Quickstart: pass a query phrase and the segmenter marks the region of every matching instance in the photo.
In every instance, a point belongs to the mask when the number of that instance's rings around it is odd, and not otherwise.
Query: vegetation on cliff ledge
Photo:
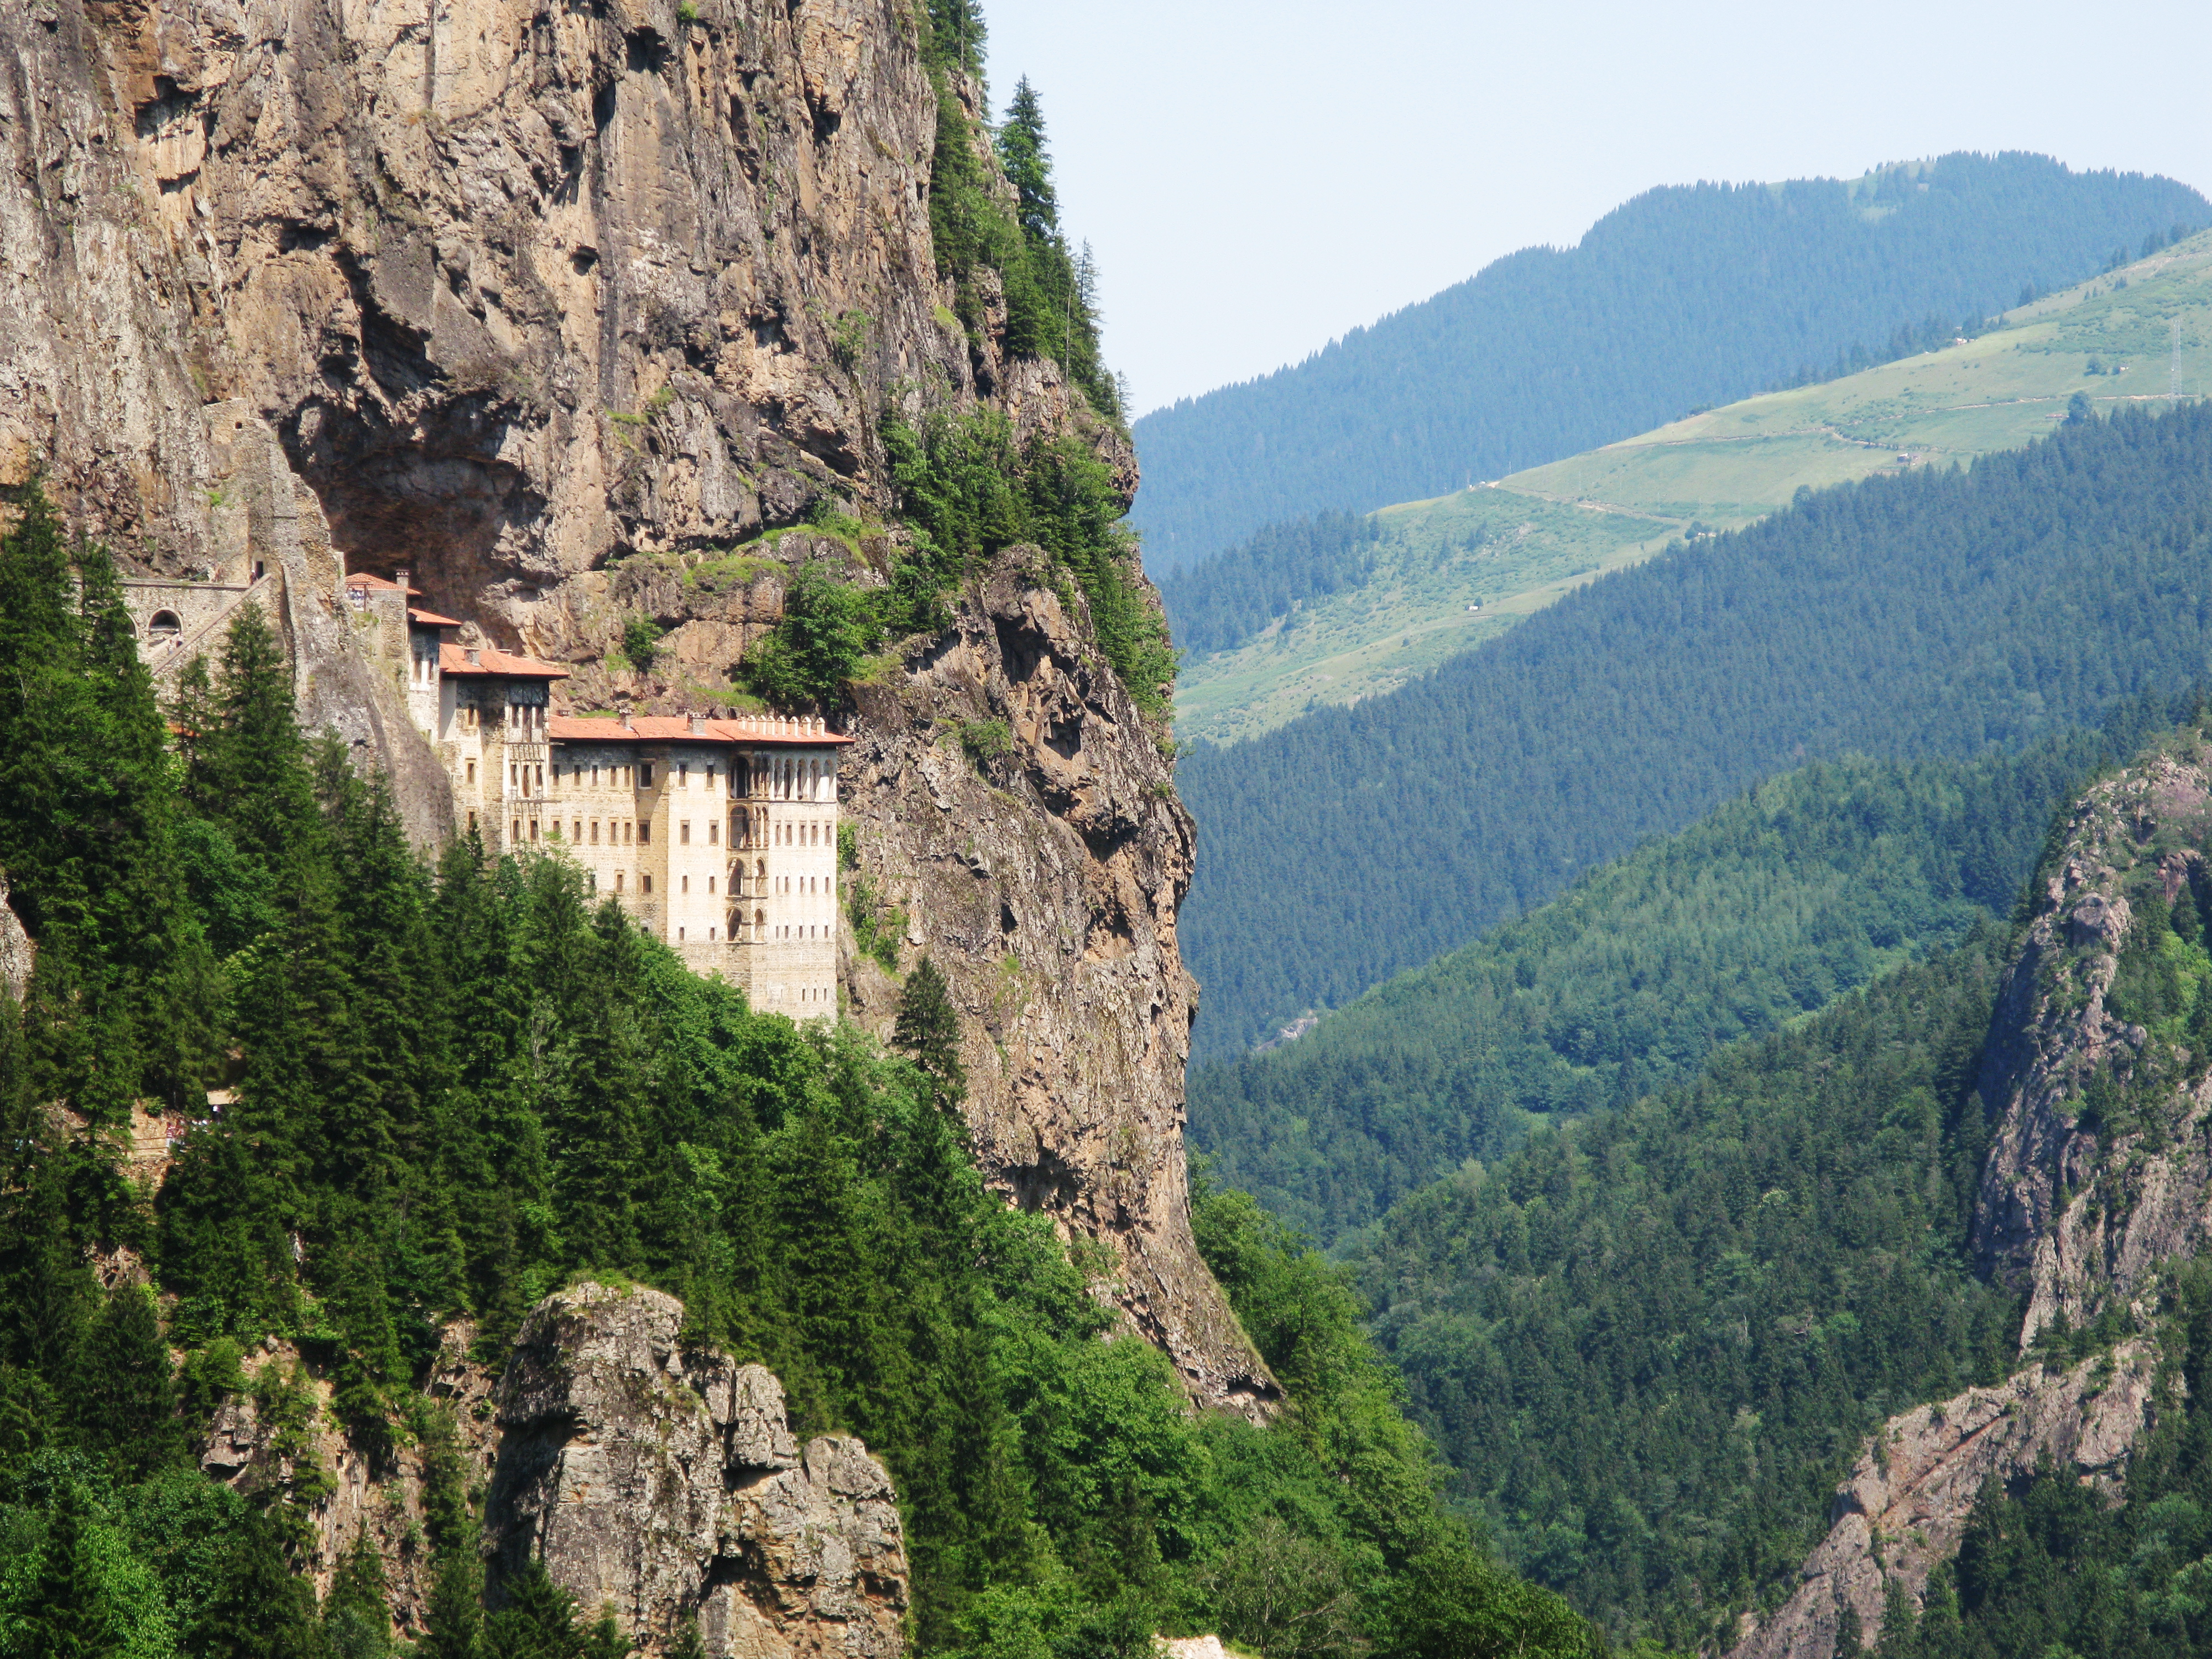
[[[430,868],[410,854],[385,787],[296,728],[287,669],[257,611],[241,613],[216,672],[189,684],[173,750],[98,549],[71,546],[34,491],[0,551],[0,860],[39,952],[27,996],[0,998],[0,1652],[157,1658],[381,1659],[403,1636],[434,1659],[619,1659],[622,1638],[518,1581],[495,1618],[482,1615],[472,1510],[449,1422],[420,1390],[443,1328],[466,1316],[490,1364],[534,1298],[578,1276],[628,1275],[683,1298],[693,1337],[776,1370],[799,1430],[856,1431],[892,1469],[908,1529],[920,1650],[1024,1659],[1148,1654],[1152,1630],[1230,1627],[1274,1655],[1581,1654],[1595,1639],[1560,1601],[1506,1574],[1441,1510],[1427,1442],[1402,1421],[1341,1292],[1246,1213],[1208,1224],[1246,1316],[1291,1384],[1290,1412],[1273,1427],[1192,1413],[1164,1358],[1116,1329],[1093,1284],[1109,1267],[986,1191],[968,1149],[938,1007],[922,988],[904,1024],[915,1058],[884,1054],[849,1028],[758,1014],[591,896],[558,854],[493,861],[465,840]],[[342,1426],[372,1466],[408,1437],[425,1450],[428,1627],[392,1632],[373,1556],[348,1559],[319,1607],[306,1580],[331,1480],[313,1451],[317,1423]],[[232,1488],[202,1474],[194,1454],[216,1413],[248,1396],[273,1454]]]

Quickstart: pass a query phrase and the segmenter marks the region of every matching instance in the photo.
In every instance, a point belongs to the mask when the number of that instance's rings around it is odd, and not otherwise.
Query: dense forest
[[[1197,654],[1230,649],[1288,613],[1303,601],[1361,586],[1371,574],[1381,526],[1373,517],[1325,512],[1311,519],[1268,526],[1239,546],[1161,575],[1158,583],[1178,649]]]
[[[1455,1491],[1482,1515],[1507,1559],[1620,1631],[1646,1630],[1685,1645],[1732,1637],[1732,1610],[1785,1583],[1827,1528],[1832,1490],[1870,1430],[1890,1413],[2009,1371],[2020,1309],[1972,1273],[1966,1233],[1989,1128],[1972,1081],[1994,996],[2005,930],[1986,924],[1954,951],[1901,969],[1786,1032],[1719,1051],[1693,1082],[1538,1133],[1487,1170],[1473,1166],[1401,1203],[1356,1254],[1357,1283],[1376,1304],[1375,1329],[1455,1470]]]
[[[1504,1573],[1437,1501],[1437,1470],[1335,1279],[1256,1212],[1216,1206],[1201,1230],[1291,1401],[1273,1427],[1191,1413],[1167,1361],[1141,1340],[1111,1340],[1092,1260],[984,1189],[968,1150],[942,979],[920,966],[907,979],[897,1052],[881,1052],[850,1028],[757,1014],[601,903],[559,853],[495,862],[463,840],[430,866],[410,850],[383,783],[295,725],[289,668],[258,610],[243,611],[212,672],[190,673],[174,709],[157,707],[104,552],[70,540],[33,489],[0,549],[0,862],[37,958],[24,999],[0,994],[0,1652],[45,1659],[380,1659],[395,1650],[373,1553],[348,1558],[319,1606],[307,1580],[313,1508],[332,1488],[308,1441],[325,1379],[331,1414],[368,1458],[403,1437],[425,1448],[432,1613],[413,1650],[425,1659],[618,1659],[628,1644],[594,1609],[574,1609],[538,1571],[484,1584],[475,1501],[444,1407],[418,1386],[443,1326],[468,1316],[490,1365],[535,1297],[582,1276],[623,1275],[684,1298],[690,1335],[775,1369],[801,1431],[857,1431],[894,1472],[915,1573],[913,1633],[919,1651],[1026,1659],[1149,1654],[1152,1631],[1222,1628],[1271,1656],[1586,1651],[1593,1638],[1562,1601]],[[231,1487],[201,1474],[193,1444],[227,1397],[246,1394],[279,1437],[277,1471]],[[154,1112],[182,1127],[163,1180],[139,1182],[126,1162],[133,1124]]]
[[[1666,187],[1644,193],[1597,222],[1573,249],[1528,248],[1496,262],[1470,280],[1348,335],[1297,365],[1146,415],[1134,428],[1146,474],[1135,514],[1156,575],[1218,553],[1267,526],[1327,511],[1366,512],[1562,458],[1831,366],[1878,360],[1904,334],[1970,328],[2029,293],[2082,280],[2149,235],[2212,221],[2212,203],[2179,182],[2134,174],[2075,173],[2044,156],[1949,155],[1929,165],[1887,167],[1860,180]]]
[[[1591,872],[1534,914],[1374,989],[1288,1046],[1192,1069],[1190,1133],[1222,1182],[1253,1192],[1271,1211],[1329,1243],[1468,1159],[1494,1160],[1535,1121],[1590,1111],[1691,1080],[1718,1047],[1774,1030],[1911,957],[1957,944],[1975,925],[2006,916],[2041,847],[2047,817],[2097,764],[2130,751],[2146,726],[2166,724],[2172,710],[2130,703],[2110,739],[2087,732],[2044,742],[2022,757],[1954,762],[1818,763],[1763,784],[1683,831]]]
[[[1179,767],[1179,786],[1200,826],[1200,855],[1182,936],[1206,998],[1194,1043],[1200,1059],[1234,1052],[1306,1007],[1337,1003],[1543,902],[1592,866],[1687,823],[1765,775],[1845,753],[1962,757],[2026,744],[2094,720],[2121,699],[2193,683],[2212,648],[2212,406],[2082,420],[2027,450],[1814,492],[1771,519],[1602,578],[1419,683],[1351,708],[1322,710],[1232,749],[1194,748]]]

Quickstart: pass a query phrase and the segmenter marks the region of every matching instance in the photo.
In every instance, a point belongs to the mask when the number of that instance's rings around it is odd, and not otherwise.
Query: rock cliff
[[[909,918],[897,959],[909,965],[924,949],[946,974],[962,1011],[975,1147],[988,1175],[1018,1201],[1113,1248],[1120,1260],[1122,1307],[1173,1358],[1194,1397],[1257,1415],[1271,1410],[1279,1391],[1204,1268],[1190,1231],[1182,1088],[1196,989],[1176,950],[1176,911],[1190,882],[1194,833],[1150,728],[1096,647],[1079,594],[1018,550],[996,563],[957,606],[954,628],[860,693],[847,796],[861,876]],[[888,1035],[898,988],[847,930],[842,966],[851,1016]]]
[[[824,1435],[799,1448],[789,1432],[780,1382],[760,1365],[736,1365],[718,1352],[681,1350],[682,1304],[661,1292],[586,1284],[547,1299],[527,1317],[496,1394],[501,1440],[489,1501],[490,1547],[501,1577],[537,1557],[586,1609],[611,1607],[624,1630],[641,1641],[664,1645],[684,1618],[696,1617],[709,1655],[796,1656],[836,1653],[878,1659],[899,1654],[908,1566],[890,1477],[856,1438]]]
[[[1999,988],[1977,1089],[1994,1122],[1972,1227],[1979,1267],[2023,1297],[2022,1358],[2056,1325],[2075,1330],[2116,1315],[2123,1340],[2064,1373],[2030,1362],[2004,1383],[1893,1417],[1871,1441],[1836,1498],[1829,1535],[1808,1559],[1791,1599],[1762,1622],[1749,1618],[1730,1659],[1825,1659],[1833,1650],[1841,1607],[1852,1606],[1869,1645],[1879,1632],[1890,1582],[1917,1603],[1931,1568],[1954,1553],[1982,1481],[2026,1474],[2042,1457],[2119,1495],[2130,1449],[2153,1424],[2169,1380],[2160,1370],[2154,1332],[2160,1269],[2212,1243],[2212,1084],[2203,1059],[2175,1037],[2177,1006],[2158,1018],[2157,963],[2176,961],[2168,946],[2150,947],[2151,915],[2202,874],[2212,824],[2212,779],[2197,738],[2189,736],[2090,789],[2070,810],[2057,850],[2039,874],[2032,914]],[[2122,981],[2130,958],[2139,979],[2131,993]]]
[[[2200,759],[2167,753],[2097,786],[2073,810],[2062,854],[2036,896],[2037,913],[2002,988],[1979,1088],[2002,1114],[1982,1179],[1972,1240],[1984,1268],[2028,1297],[2021,1340],[2023,1352],[2058,1317],[2077,1328],[2146,1291],[2161,1262],[2203,1248],[2212,1234],[2212,1163],[2205,1151],[2212,1097],[2203,1060],[2108,1006],[2140,904],[2168,904],[2203,861],[2200,847],[2212,829],[2212,778]]]
[[[938,122],[916,8],[902,0],[629,0],[562,9],[532,0],[451,0],[415,9],[309,0],[24,0],[0,17],[0,484],[42,467],[69,508],[140,568],[181,574],[266,555],[288,574],[283,627],[301,666],[304,712],[385,759],[418,836],[449,830],[450,808],[405,720],[353,653],[332,600],[335,568],[410,575],[464,638],[573,663],[563,693],[578,706],[665,708],[716,696],[744,650],[779,617],[788,570],[819,553],[880,580],[898,532],[817,533],[800,521],[821,505],[879,526],[892,502],[880,431],[888,414],[992,406],[1027,432],[1079,433],[1133,490],[1134,456],[1048,361],[1012,356],[987,270],[979,326],[962,327],[931,242],[928,195]],[[850,811],[861,825],[862,864],[908,908],[915,943],[944,960],[968,1014],[977,1146],[1007,1191],[1115,1247],[1132,1320],[1168,1348],[1199,1398],[1261,1411],[1274,1391],[1190,1244],[1181,1139],[1182,1067],[1194,996],[1174,940],[1192,839],[1152,734],[1098,659],[1078,604],[1004,562],[959,603],[956,625],[864,696]],[[1012,747],[979,769],[945,741],[962,720],[1005,722]],[[670,630],[652,675],[614,652],[629,613]],[[889,987],[855,964],[851,1005],[881,1027]],[[953,76],[952,93],[980,114],[981,90]]]
[[[2063,1372],[2033,1364],[1995,1388],[1980,1389],[1893,1417],[1867,1447],[1835,1498],[1828,1535],[1805,1561],[1795,1594],[1765,1621],[1750,1618],[1730,1659],[1831,1659],[1844,1607],[1856,1611],[1865,1642],[1871,1644],[1881,1628],[1892,1582],[1919,1605],[1931,1568],[1954,1555],[1983,1482],[2027,1475],[2043,1462],[2118,1492],[2132,1445],[2151,1420],[2156,1356],[2151,1345],[2136,1340]]]
[[[908,1573],[894,1491],[883,1467],[852,1437],[819,1436],[800,1447],[790,1434],[781,1385],[770,1371],[679,1343],[683,1305],[659,1291],[584,1283],[549,1297],[529,1313],[503,1371],[492,1374],[465,1358],[472,1332],[452,1328],[428,1390],[449,1406],[465,1460],[489,1479],[485,1534],[495,1605],[501,1580],[535,1557],[591,1616],[605,1608],[648,1652],[664,1649],[685,1620],[696,1618],[707,1654],[744,1659],[892,1659],[901,1652]],[[313,1508],[319,1589],[327,1591],[333,1567],[364,1536],[382,1557],[392,1611],[404,1638],[421,1635],[429,1589],[428,1565],[417,1545],[423,1518],[422,1448],[359,1449],[320,1413],[315,1430],[288,1439],[245,1393],[226,1402],[201,1453],[204,1471],[263,1492],[289,1490],[312,1462],[325,1494]],[[297,1358],[281,1348],[270,1356],[281,1370]],[[319,1397],[323,1389],[300,1371],[301,1386]]]

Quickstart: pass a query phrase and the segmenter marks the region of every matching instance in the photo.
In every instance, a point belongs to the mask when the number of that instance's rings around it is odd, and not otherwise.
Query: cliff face
[[[2155,1326],[2160,1268],[2212,1243],[2212,1077],[2185,1045],[2115,1009],[2124,955],[2142,942],[2151,908],[2169,905],[2203,864],[2202,848],[2212,832],[2212,776],[2191,740],[2095,786],[2075,805],[1997,998],[1977,1089],[1995,1121],[1971,1232],[1980,1268],[2023,1297],[2022,1356],[2056,1323],[2076,1329],[2118,1310],[2139,1331]],[[1869,1644],[1879,1632],[1889,1581],[1918,1601],[1931,1567],[1954,1553],[1982,1480],[2029,1474],[2042,1456],[2118,1496],[2130,1450],[2155,1420],[2164,1389],[2155,1340],[2139,1336],[2061,1374],[2031,1362],[2003,1383],[1890,1419],[1838,1492],[1828,1536],[1805,1564],[1800,1589],[1765,1621],[1749,1620],[1731,1659],[1823,1659],[1832,1651],[1841,1607],[1854,1607]]]
[[[2074,809],[2063,857],[2050,873],[2025,945],[2004,983],[1980,1090],[2003,1111],[1983,1176],[1972,1239],[1984,1268],[2028,1297],[2021,1348],[2062,1316],[2075,1328],[2147,1289],[2161,1261],[2202,1249],[2212,1234],[2212,1163],[2205,1150],[2212,1095],[2203,1062],[2107,1006],[2141,905],[2169,903],[2203,860],[2198,848],[2212,828],[2212,779],[2201,762],[2168,755],[2099,786]],[[2093,1087],[2124,1103],[2090,1109]]]
[[[94,530],[182,568],[210,544],[214,466],[200,407],[235,398],[270,426],[356,569],[410,568],[439,610],[479,623],[495,643],[565,656],[612,637],[602,568],[612,554],[726,544],[828,493],[886,504],[877,422],[891,400],[994,398],[1029,424],[1070,416],[1056,369],[1005,361],[993,336],[969,340],[951,319],[929,240],[927,190],[935,112],[910,9],[889,0],[669,0],[559,9],[526,0],[460,0],[431,8],[341,6],[330,0],[37,0],[0,20],[8,58],[0,110],[0,229],[14,279],[0,286],[0,459],[17,475],[43,457]]]
[[[1865,1641],[1871,1644],[1883,1626],[1889,1583],[1895,1583],[1918,1606],[1932,1568],[1955,1554],[1983,1482],[2029,1475],[2043,1461],[2118,1494],[2131,1447],[2151,1421],[2156,1356],[2153,1345],[2135,1340],[2064,1372],[2032,1364],[1996,1387],[1977,1389],[1893,1417],[1863,1451],[1832,1506],[1831,1531],[1802,1567],[1798,1588],[1785,1604],[1763,1623],[1748,1616],[1731,1659],[1831,1659],[1845,1607],[1856,1611]]]
[[[659,1291],[581,1283],[531,1310],[504,1370],[492,1374],[465,1358],[471,1330],[453,1328],[428,1391],[448,1404],[467,1463],[489,1478],[484,1546],[494,1588],[535,1557],[590,1618],[605,1609],[648,1652],[665,1648],[685,1620],[696,1619],[706,1653],[748,1659],[894,1659],[902,1650],[908,1571],[895,1495],[884,1468],[852,1437],[817,1437],[801,1449],[789,1431],[780,1382],[769,1370],[678,1343],[684,1306]],[[393,1613],[405,1638],[422,1635],[431,1571],[418,1542],[423,1522],[422,1449],[411,1443],[368,1455],[327,1424],[301,1444],[287,1443],[243,1394],[227,1402],[201,1455],[205,1473],[259,1491],[283,1490],[312,1457],[331,1488],[313,1510],[319,1591],[356,1540],[366,1537],[382,1558]]]
[[[1173,1358],[1194,1397],[1257,1415],[1270,1410],[1278,1391],[1200,1261],[1189,1227],[1182,1085],[1196,989],[1176,950],[1176,914],[1191,878],[1194,826],[1174,793],[1169,762],[1094,642],[1080,596],[1017,550],[962,599],[952,630],[861,693],[845,793],[862,876],[909,918],[897,957],[909,966],[923,949],[946,975],[962,1011],[975,1146],[987,1174],[1018,1201],[1114,1248],[1120,1261],[1121,1306]],[[842,969],[850,1015],[888,1036],[898,988],[845,930]]]
[[[465,638],[573,663],[572,703],[670,708],[713,697],[747,647],[779,618],[787,571],[818,553],[879,580],[896,550],[873,530],[850,544],[805,529],[727,550],[822,501],[877,514],[892,506],[879,431],[886,413],[993,406],[1028,431],[1080,432],[1133,490],[1134,457],[1045,362],[1009,356],[984,272],[985,326],[965,333],[936,268],[927,216],[936,106],[908,0],[617,0],[565,9],[528,0],[445,0],[427,9],[288,0],[27,0],[0,23],[0,483],[43,465],[69,508],[141,568],[185,574],[268,556],[287,576],[282,626],[301,667],[303,714],[383,757],[419,836],[451,829],[434,763],[352,642],[333,599],[337,568],[410,575]],[[864,693],[847,809],[860,823],[861,867],[908,908],[913,940],[948,969],[968,1018],[973,1125],[986,1165],[1008,1192],[1115,1248],[1132,1320],[1170,1352],[1199,1398],[1261,1410],[1274,1391],[1190,1244],[1182,1146],[1182,1070],[1194,994],[1174,939],[1192,838],[1153,737],[1097,656],[1081,611],[1012,559],[958,600],[955,628]],[[654,677],[605,661],[629,611],[670,629]],[[979,768],[947,737],[961,720],[1003,721],[1010,746]],[[852,1009],[884,1030],[891,987],[857,958],[848,975]]]
[[[818,1436],[800,1449],[789,1432],[780,1382],[761,1365],[736,1365],[717,1352],[679,1349],[683,1305],[656,1291],[583,1285],[541,1303],[526,1322],[496,1395],[501,1437],[488,1504],[493,1559],[509,1573],[536,1556],[586,1609],[611,1607],[627,1632],[658,1645],[673,1637],[679,1620],[696,1616],[709,1654],[840,1654],[876,1659],[898,1655],[908,1576],[900,1522],[889,1477],[855,1437]]]

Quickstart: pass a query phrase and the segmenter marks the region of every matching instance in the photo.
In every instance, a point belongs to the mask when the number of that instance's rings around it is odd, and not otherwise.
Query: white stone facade
[[[417,725],[440,757],[453,789],[457,823],[477,834],[489,852],[556,851],[580,864],[596,894],[611,898],[701,973],[717,973],[747,991],[756,1006],[804,1018],[836,1012],[837,906],[837,754],[851,740],[814,720],[781,716],[589,718],[552,714],[552,685],[568,672],[556,663],[441,642],[453,620],[406,606],[400,585],[349,576],[349,602],[366,614],[404,611],[410,648],[388,653]]]

